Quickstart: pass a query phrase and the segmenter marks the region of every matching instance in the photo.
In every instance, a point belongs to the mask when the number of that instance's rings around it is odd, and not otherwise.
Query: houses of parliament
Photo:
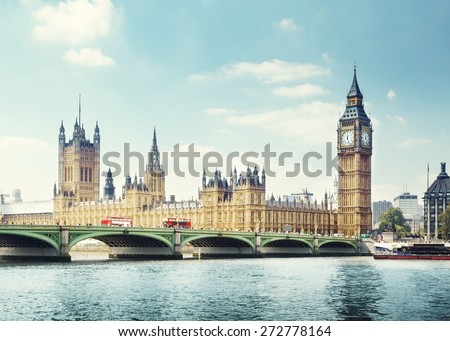
[[[140,179],[126,175],[120,195],[116,189],[112,174],[109,169],[100,197],[100,130],[97,122],[92,141],[86,137],[85,130],[79,119],[76,120],[71,138],[67,141],[65,127],[61,122],[58,139],[58,180],[53,189],[52,212],[34,212],[3,209],[2,223],[11,224],[100,225],[101,220],[110,217],[124,217],[132,220],[133,226],[160,227],[167,218],[190,219],[193,228],[263,232],[284,232],[287,226],[290,231],[298,233],[342,234],[349,236],[357,236],[371,230],[371,175],[372,131],[371,120],[365,113],[362,94],[358,84],[355,69],[344,112],[339,119],[337,129],[337,150],[340,168],[338,174],[338,205],[334,208],[326,192],[322,202],[303,200],[276,200],[272,195],[269,199],[266,190],[266,173],[256,167],[240,173],[235,169],[231,174],[224,176],[217,169],[211,179],[203,173],[198,199],[180,202],[166,201],[165,184],[165,172],[161,164],[156,132],[154,131],[144,176]]]

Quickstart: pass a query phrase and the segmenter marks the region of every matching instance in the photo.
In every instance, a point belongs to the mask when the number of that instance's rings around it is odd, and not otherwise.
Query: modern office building
[[[382,201],[373,202],[373,207],[372,211],[373,217],[372,215],[373,221],[373,226],[375,226],[379,224],[381,215],[388,209],[392,207],[392,202],[384,200]]]
[[[405,192],[394,198],[393,203],[393,207],[396,207],[401,209],[405,219],[415,216],[419,214],[418,207],[418,196],[410,193],[409,192]]]
[[[418,196],[409,192],[405,192],[394,198],[393,203],[393,207],[400,208],[407,223],[410,227],[412,234],[418,234],[421,227],[423,227],[423,221],[420,209],[419,211]]]

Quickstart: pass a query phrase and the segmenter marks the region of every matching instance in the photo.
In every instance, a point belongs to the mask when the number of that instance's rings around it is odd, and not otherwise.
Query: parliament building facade
[[[371,121],[364,111],[362,94],[358,85],[355,71],[352,84],[347,97],[346,110],[338,122],[337,135],[339,164],[338,193],[338,207],[334,207],[326,192],[321,202],[305,200],[276,200],[272,195],[269,199],[266,192],[266,173],[256,167],[239,173],[236,169],[226,177],[217,170],[211,179],[203,171],[198,199],[180,202],[166,201],[165,184],[165,173],[161,164],[155,129],[152,146],[148,154],[148,161],[143,178],[126,176],[120,196],[116,190],[111,171],[107,173],[104,186],[100,197],[100,129],[96,124],[92,142],[86,138],[84,127],[76,120],[71,140],[67,141],[63,122],[60,128],[58,140],[58,182],[54,185],[53,212],[21,214],[4,212],[2,219],[4,223],[24,224],[100,225],[101,220],[111,216],[132,219],[133,226],[152,227],[161,227],[169,217],[177,220],[190,219],[193,228],[241,231],[276,232],[318,233],[328,235],[337,233],[349,236],[361,235],[371,229],[371,172],[372,132]]]

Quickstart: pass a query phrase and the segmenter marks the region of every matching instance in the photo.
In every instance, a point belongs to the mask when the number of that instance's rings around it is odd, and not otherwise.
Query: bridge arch
[[[336,253],[338,249],[339,250],[338,254],[356,254],[358,251],[356,243],[348,240],[324,240],[318,244],[318,248],[319,254],[329,254]]]
[[[314,253],[314,247],[310,241],[298,238],[294,238],[283,236],[278,237],[273,237],[261,240],[261,246],[260,250],[262,255],[265,257],[293,257],[312,256]]]
[[[268,244],[278,241],[287,240],[295,242],[298,242],[299,244],[303,244],[310,248],[313,252],[314,248],[313,244],[309,241],[304,239],[291,238],[281,237],[272,237],[274,238],[263,239],[261,242],[261,247],[268,246]]]
[[[14,230],[12,231],[0,231],[0,240],[4,247],[8,247],[9,243],[13,248],[36,249],[40,248],[41,249],[49,248],[53,250],[55,256],[60,256],[59,233],[43,232],[36,232]],[[12,236],[17,237],[16,239],[12,238],[7,238]],[[2,236],[6,236],[6,238],[2,238]]]
[[[24,231],[1,231],[0,235],[13,235],[31,238],[32,239],[36,239],[47,243],[59,253],[59,235],[56,241],[55,239],[57,238],[52,238],[49,234]]]
[[[69,243],[69,250],[79,242],[90,238],[102,241],[109,246],[107,241],[103,237],[124,237],[125,242],[127,237],[127,236],[134,237],[138,237],[146,239],[155,240],[163,244],[170,249],[171,254],[175,248],[172,242],[162,236],[143,232],[133,232],[125,233],[121,230],[116,232],[110,231],[98,231],[87,233],[81,234],[73,238]]]
[[[182,247],[190,243],[204,239],[218,238],[226,240],[236,240],[242,242],[252,249],[252,252],[255,253],[256,247],[256,245],[251,241],[247,238],[240,236],[230,235],[216,234],[206,235],[202,234],[200,235],[196,235],[190,236],[182,240],[181,244],[181,248]]]

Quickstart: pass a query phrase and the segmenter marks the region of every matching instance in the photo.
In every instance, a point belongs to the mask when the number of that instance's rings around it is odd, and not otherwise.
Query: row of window
[[[80,179],[78,179],[82,182],[92,182],[93,176],[93,171],[92,167],[80,167]],[[74,167],[65,167],[64,170],[64,181],[74,181],[73,168]]]

